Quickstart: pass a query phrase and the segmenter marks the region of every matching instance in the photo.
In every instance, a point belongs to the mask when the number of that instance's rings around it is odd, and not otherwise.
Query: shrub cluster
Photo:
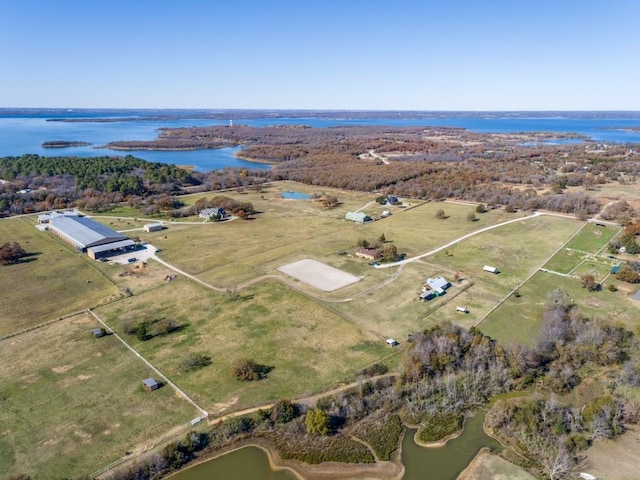
[[[463,415],[451,413],[426,417],[423,422],[417,434],[419,440],[423,442],[435,442],[440,440],[459,431],[462,427],[464,418]]]
[[[400,437],[404,429],[403,425],[398,415],[379,414],[373,415],[359,423],[352,432],[353,435],[369,444],[374,450],[379,460],[385,461],[389,460],[392,453],[398,449]]]

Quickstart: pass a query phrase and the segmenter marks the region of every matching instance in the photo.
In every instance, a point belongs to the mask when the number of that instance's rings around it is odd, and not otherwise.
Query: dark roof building
[[[160,386],[159,382],[154,379],[150,377],[146,379],[142,382],[145,389],[150,391],[158,389]]]

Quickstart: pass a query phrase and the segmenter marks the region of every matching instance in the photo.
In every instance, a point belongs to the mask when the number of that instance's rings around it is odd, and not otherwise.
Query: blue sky
[[[640,110],[640,2],[636,0],[508,0],[323,0],[202,1],[126,0],[0,0],[0,107],[206,108],[452,110]]]

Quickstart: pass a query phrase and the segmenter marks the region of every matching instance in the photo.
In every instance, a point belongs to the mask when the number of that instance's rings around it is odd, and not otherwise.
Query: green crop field
[[[141,381],[153,374],[113,336],[94,338],[89,331],[99,325],[87,314],[69,318],[42,328],[0,342],[0,454],[1,476],[25,473],[36,479],[80,478],[121,457],[125,452],[156,438],[177,425],[185,423],[198,414],[192,406],[176,397],[168,386],[150,393],[144,390]]]

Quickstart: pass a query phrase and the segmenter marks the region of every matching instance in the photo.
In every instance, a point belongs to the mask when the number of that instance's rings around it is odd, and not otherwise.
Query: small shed
[[[390,338],[386,340],[386,344],[392,347],[394,347],[398,345],[399,343],[395,340],[391,338]]]
[[[142,229],[146,232],[153,232],[162,230],[164,228],[162,224],[158,222],[159,223],[155,223],[145,224]]]
[[[618,273],[620,269],[620,265],[616,265],[611,268],[611,272],[612,274],[616,274]]]
[[[459,306],[455,308],[458,313],[462,313],[465,314],[469,313],[469,311],[466,306]]]
[[[151,391],[158,389],[160,387],[160,383],[156,380],[155,379],[150,377],[150,378],[145,379],[142,381],[143,385],[146,390]]]
[[[104,329],[102,328],[95,328],[91,330],[92,335],[96,338],[99,338],[105,335],[106,333]]]
[[[483,271],[490,273],[496,274],[499,273],[498,269],[495,267],[487,265],[486,265],[484,266],[483,267]]]
[[[580,478],[584,480],[597,480],[597,477],[591,474],[583,472],[582,471],[579,475]]]

